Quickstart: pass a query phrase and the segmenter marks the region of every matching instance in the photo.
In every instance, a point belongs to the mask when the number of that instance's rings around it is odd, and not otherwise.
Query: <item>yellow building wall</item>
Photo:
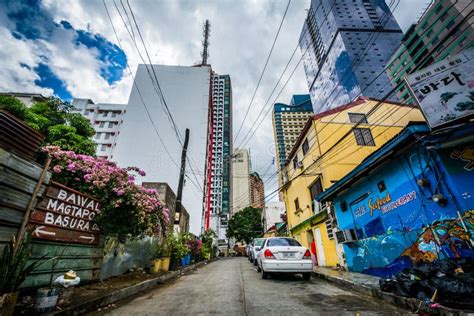
[[[320,177],[324,191],[356,167],[367,157],[395,136],[411,121],[425,121],[421,112],[416,108],[389,103],[384,103],[377,105],[377,101],[369,100],[364,103],[313,121],[311,127],[307,132],[296,153],[298,160],[303,162],[303,168],[293,169],[292,159],[296,156],[289,157],[289,162],[286,168],[289,181],[282,189],[286,200],[288,221],[291,235],[291,228],[306,220],[314,214],[311,208],[312,200],[309,187]],[[348,113],[366,113],[378,106],[371,115],[367,116],[368,124],[360,124],[358,128],[370,128],[375,146],[361,146],[357,145],[354,134],[351,130],[355,124],[349,121]],[[323,237],[323,245],[326,251],[326,265],[331,266],[338,264],[335,241],[328,238],[325,224],[322,223],[321,233]],[[306,137],[308,140],[310,149],[303,158],[301,145]],[[307,245],[305,231],[298,229],[300,240],[303,244]],[[294,200],[298,198],[300,210],[296,210]],[[299,177],[302,172],[306,173]],[[347,136],[341,141],[346,134]]]

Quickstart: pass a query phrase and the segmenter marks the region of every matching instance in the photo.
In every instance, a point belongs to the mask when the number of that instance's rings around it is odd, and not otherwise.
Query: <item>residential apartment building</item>
[[[22,102],[25,106],[29,108],[30,107],[35,103],[40,102],[44,102],[48,101],[49,98],[42,95],[43,94],[31,93],[10,92],[0,92],[1,97],[2,96],[8,96],[13,97],[17,99]]]
[[[156,190],[158,195],[158,199],[168,208],[169,212],[169,217],[173,222],[169,224],[172,225],[175,232],[179,233],[188,232],[189,230],[189,214],[182,205],[180,214],[176,213],[176,194],[168,184],[163,182],[142,182],[143,187]]]
[[[232,210],[231,215],[232,215],[250,205],[250,172],[251,168],[250,163],[250,157],[248,149],[243,149],[235,148],[234,153],[232,157],[232,181],[233,197]]]
[[[257,172],[254,172],[250,174],[250,206],[257,208],[263,209],[265,206],[265,197],[264,184],[262,180]]]
[[[293,236],[308,248],[314,239],[316,245],[318,265],[323,266],[334,266],[342,262],[342,258],[338,258],[336,254],[335,229],[334,214],[328,211],[327,207],[318,202],[318,196],[356,167],[367,157],[396,135],[411,122],[424,122],[424,118],[420,110],[400,103],[384,102],[377,100],[360,97],[355,101],[315,115],[308,121],[288,157],[286,164],[286,171],[288,175],[288,181],[282,189],[285,199],[289,232]]]
[[[334,1],[328,0],[312,0],[299,40],[301,50],[304,55],[304,68],[315,114],[320,113],[352,101],[360,95],[377,98],[382,98],[391,88],[389,79],[384,72],[384,68],[388,61],[400,44],[403,34],[385,1],[377,0]]]
[[[474,9],[474,2],[470,0],[434,0],[416,24],[412,25],[403,36],[401,45],[390,59],[387,65],[386,72],[396,90],[397,95],[402,102],[412,104],[414,101],[403,79],[408,74],[442,60],[451,55],[454,55],[465,49],[474,47],[474,15],[472,14]]]
[[[223,247],[227,245],[226,229],[232,209],[232,149],[232,89],[230,75],[220,75],[213,73],[211,77],[211,102],[209,108],[209,128],[207,148],[208,148],[205,175],[203,218],[202,224],[204,229],[212,229],[217,233],[219,244]]]
[[[103,103],[95,104],[92,100],[88,99],[75,98],[72,102],[73,110],[72,112],[79,113],[89,120],[96,133],[93,139],[96,144],[96,156],[108,159],[112,157],[113,150],[115,148],[120,127],[123,122],[123,117],[126,111],[126,104],[109,104]]]
[[[294,144],[307,121],[313,114],[310,95],[294,95],[291,100],[290,104],[276,103],[274,106],[272,117],[276,152],[277,161],[279,188],[285,181],[284,168],[287,156],[293,147]],[[279,200],[282,200],[281,195]]]
[[[171,188],[177,188],[180,170],[180,160],[185,129],[190,128],[190,138],[187,154],[188,158],[186,162],[186,183],[183,190],[183,205],[187,210],[191,217],[200,217],[202,208],[202,197],[206,160],[210,93],[211,71],[210,67],[169,66],[165,65],[139,65],[137,70],[125,113],[123,117],[123,123],[120,127],[120,135],[117,139],[117,143],[111,158],[121,166],[136,166],[145,171],[146,176],[140,177],[137,181],[154,182],[167,182]],[[200,230],[199,221],[191,221],[190,230],[197,235]],[[175,124],[171,124],[166,105],[172,115]],[[154,70],[160,86],[157,90],[153,72]],[[176,135],[180,134],[180,142]]]

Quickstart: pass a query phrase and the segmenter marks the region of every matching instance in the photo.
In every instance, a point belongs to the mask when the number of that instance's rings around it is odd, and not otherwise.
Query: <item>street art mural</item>
[[[471,156],[468,149],[473,147],[463,147],[444,151],[436,162],[450,160],[443,167],[447,172],[442,174],[433,157],[427,153],[413,152],[394,159],[365,181],[360,182],[344,193],[334,201],[336,213],[340,229],[354,229],[357,237],[356,241],[344,243],[344,252],[349,270],[384,277],[390,277],[405,268],[421,262],[430,262],[449,257],[453,258],[474,257],[472,239],[474,231],[474,204],[470,190],[474,189],[472,182],[472,168],[466,164]],[[437,194],[447,200],[438,202],[432,198]],[[340,206],[343,200],[348,206],[344,212]]]

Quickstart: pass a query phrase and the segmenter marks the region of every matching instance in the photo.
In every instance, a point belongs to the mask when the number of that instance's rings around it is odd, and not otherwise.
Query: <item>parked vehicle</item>
[[[256,267],[257,265],[257,261],[256,259],[258,255],[265,240],[265,238],[255,238],[252,242],[252,246],[250,250],[250,260]]]
[[[251,243],[250,243],[246,245],[245,252],[248,259],[250,262],[250,251]]]
[[[257,257],[257,271],[261,273],[263,279],[267,279],[272,273],[289,273],[302,274],[305,280],[309,280],[313,269],[313,263],[311,259],[311,255],[309,250],[301,245],[297,240],[287,237],[272,237],[266,239]]]

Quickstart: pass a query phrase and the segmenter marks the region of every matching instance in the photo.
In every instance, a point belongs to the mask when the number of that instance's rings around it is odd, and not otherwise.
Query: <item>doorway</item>
[[[315,228],[314,231],[314,235],[316,250],[318,262],[319,267],[320,266],[326,266],[325,259],[324,250],[320,228]]]

